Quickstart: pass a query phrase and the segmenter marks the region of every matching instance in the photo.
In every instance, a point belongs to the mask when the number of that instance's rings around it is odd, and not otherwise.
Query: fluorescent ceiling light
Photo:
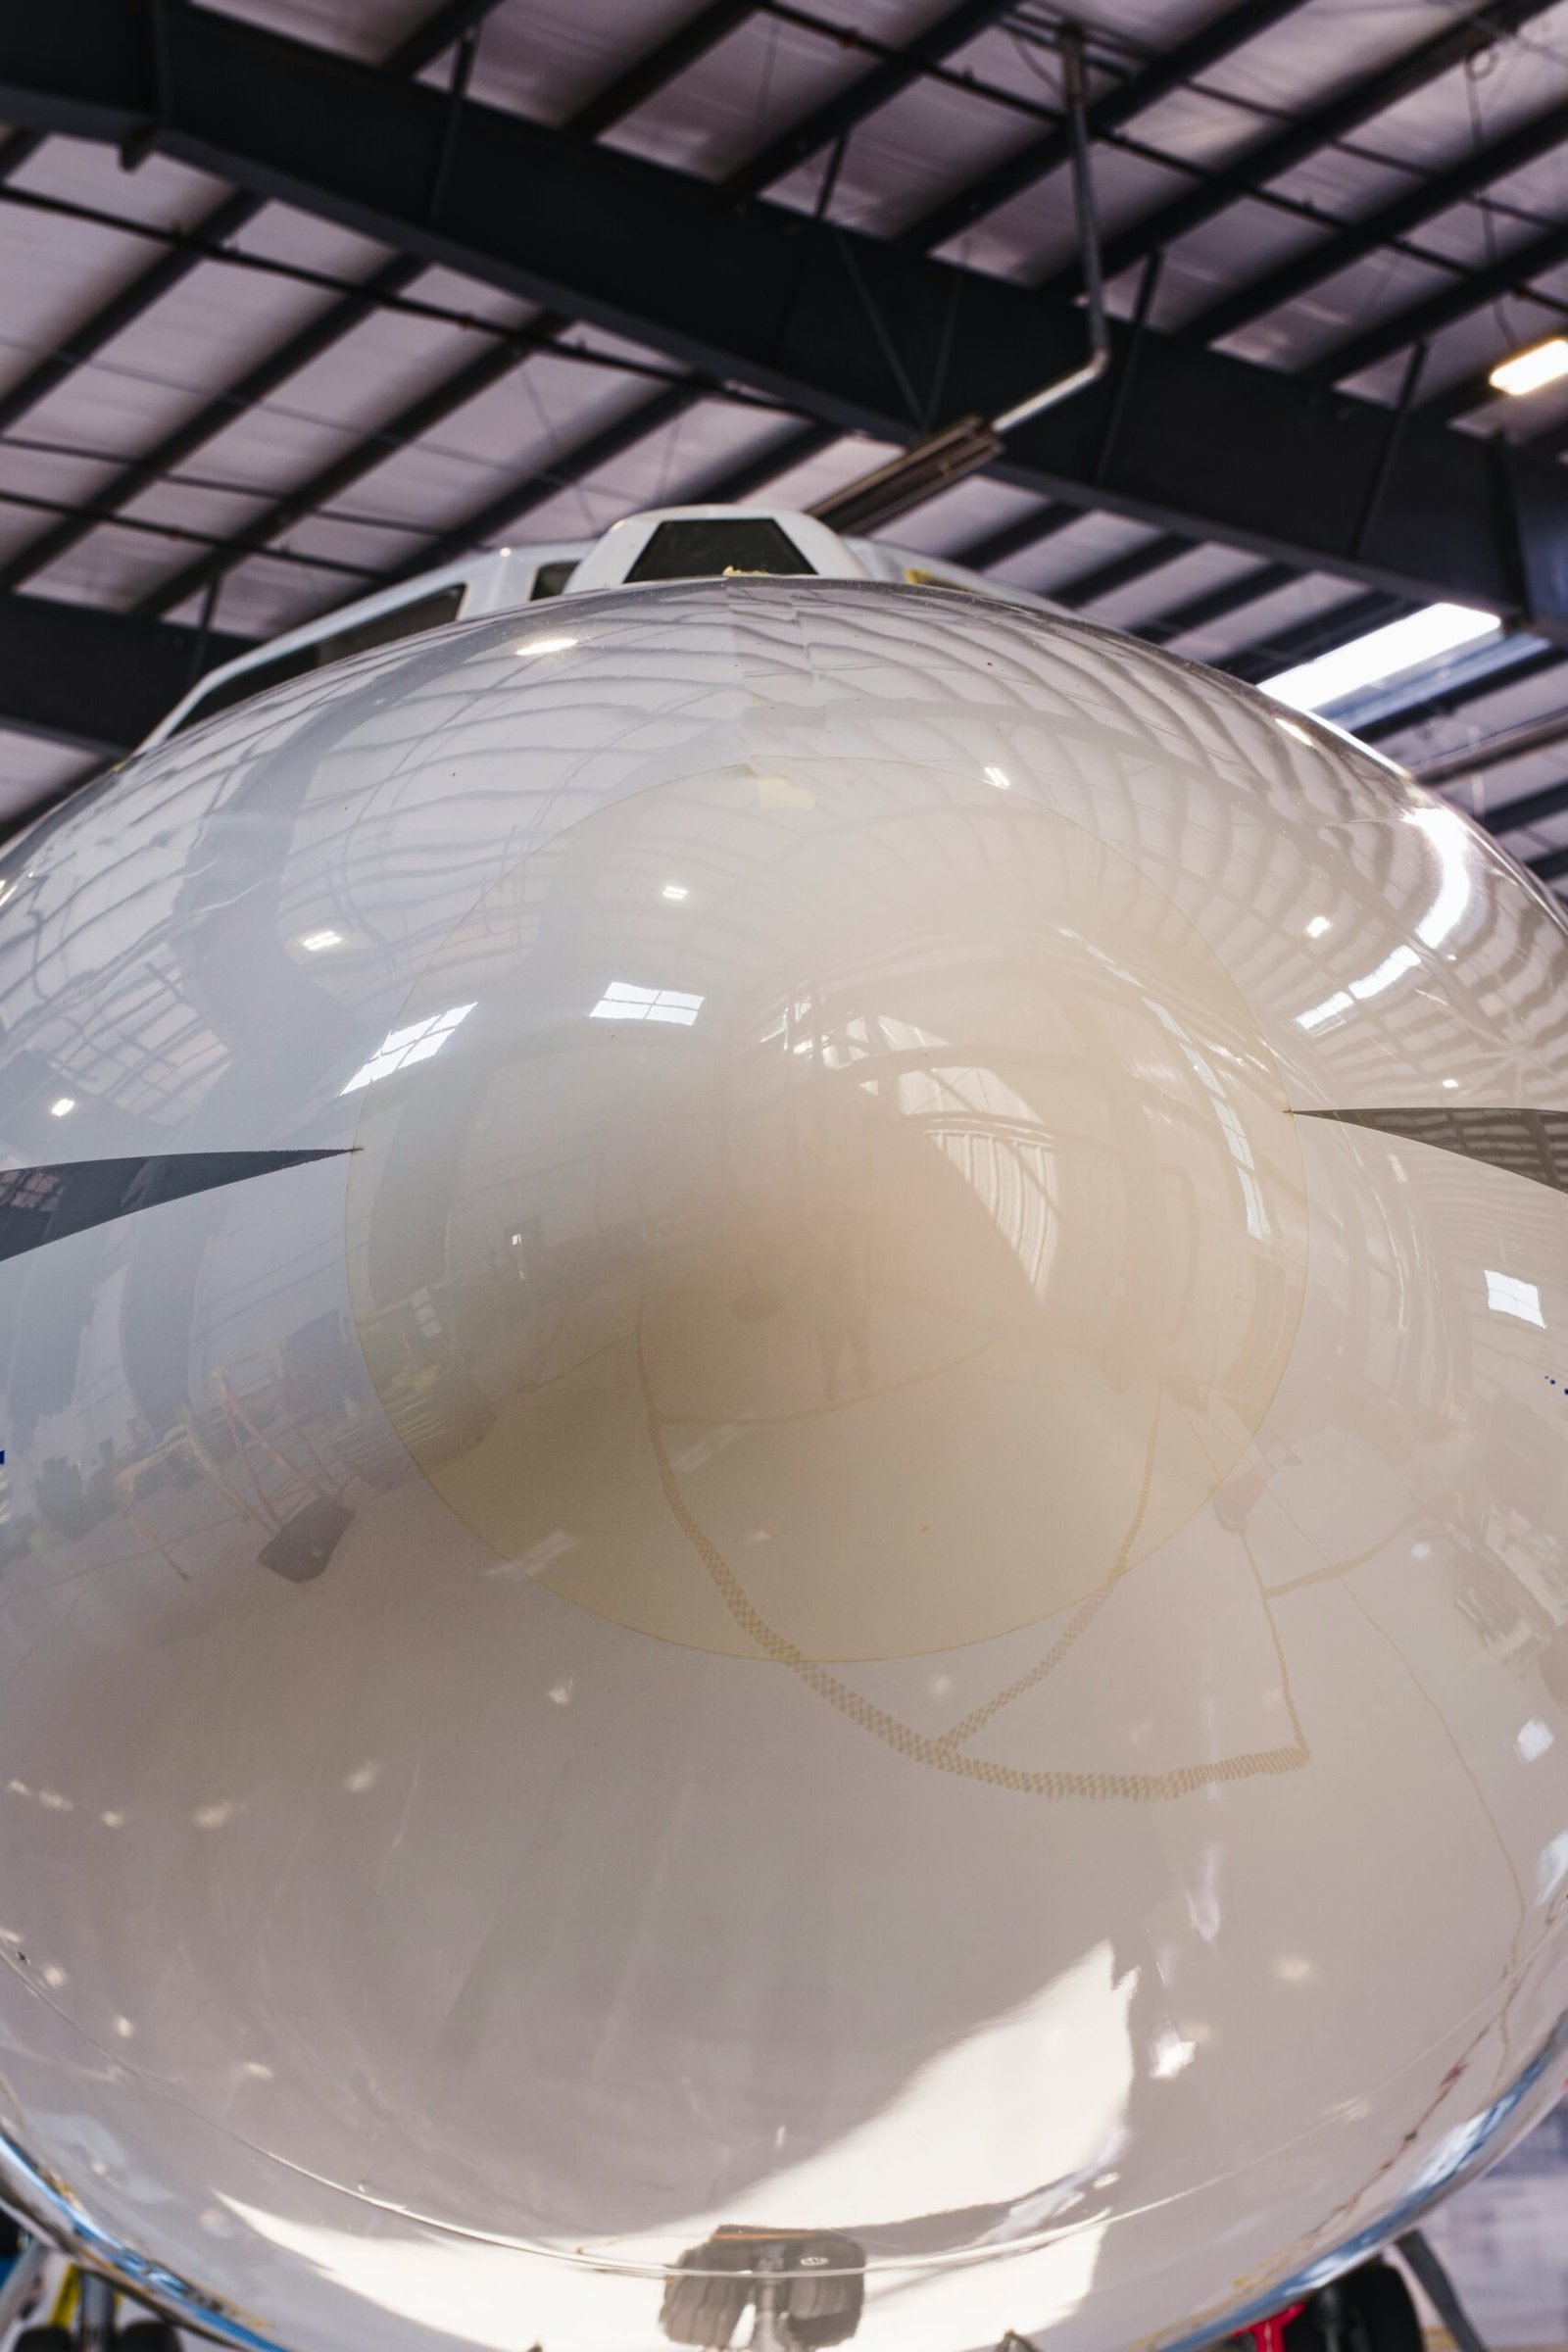
[[[314,954],[320,953],[342,944],[342,935],[333,928],[321,928],[303,935],[299,943],[304,951]]]
[[[662,896],[667,901],[678,903],[685,901],[689,894],[688,887],[670,881],[663,886]]]
[[[70,1114],[75,1107],[74,1098],[61,1097],[50,1104],[51,1115],[59,1118]]]
[[[1396,675],[1447,652],[1492,634],[1500,626],[1496,615],[1457,605],[1438,603],[1262,682],[1262,690],[1276,700],[1304,711],[1328,708],[1359,689]]]
[[[998,789],[1010,789],[1010,778],[997,765],[987,765],[983,770],[988,781]]]
[[[345,1096],[434,1054],[474,1007],[470,1002],[390,1033],[340,1092]]]
[[[516,656],[530,658],[572,649],[579,641],[573,636],[557,635],[536,638],[518,645],[515,649]]]
[[[1488,378],[1491,388],[1511,396],[1523,396],[1568,373],[1568,338],[1555,336],[1516,353],[1493,368]]]

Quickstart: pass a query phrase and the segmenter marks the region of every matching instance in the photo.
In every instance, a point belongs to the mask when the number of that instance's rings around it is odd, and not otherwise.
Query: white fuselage
[[[652,2352],[676,2274],[721,2279],[738,2225],[785,2248],[849,2239],[867,2352],[965,2352],[1012,2330],[1079,2352],[1213,2335],[1372,2244],[1521,2130],[1557,2091],[1568,1986],[1568,1351],[1567,941],[1560,919],[1485,839],[1374,759],[1230,682],[1088,625],[938,588],[752,577],[587,593],[372,651],[172,739],[17,845],[0,920],[0,1245],[7,1504],[0,1532],[0,2171],[35,2213],[230,2333],[335,2352],[416,2352],[434,2338],[551,2352]]]

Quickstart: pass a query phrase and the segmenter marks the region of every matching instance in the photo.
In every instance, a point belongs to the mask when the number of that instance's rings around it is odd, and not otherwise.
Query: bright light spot
[[[60,1118],[70,1114],[76,1107],[75,1099],[64,1096],[55,1100],[50,1105],[51,1115]]]
[[[613,981],[600,1001],[591,1008],[590,1017],[627,1021],[653,1021],[691,1026],[705,1000],[702,996],[667,990],[651,989]]]
[[[1489,1269],[1485,1269],[1489,1307],[1492,1311],[1512,1316],[1540,1328],[1545,1329],[1539,1288],[1534,1284]]]
[[[1510,396],[1523,396],[1568,373],[1568,338],[1555,336],[1520,351],[1494,367],[1489,374],[1489,384],[1494,389]]]
[[[1309,1030],[1316,1028],[1332,1017],[1351,1007],[1353,1004],[1380,995],[1403,974],[1419,965],[1419,956],[1408,945],[1400,945],[1369,974],[1349,984],[1348,991],[1341,991],[1298,1018],[1298,1025]]]
[[[1456,1091],[1460,1082],[1454,1077],[1446,1077],[1441,1082],[1442,1088],[1446,1091]]]
[[[124,1818],[122,1813],[116,1811],[105,1811],[100,1814],[100,1819],[102,1826],[113,1829],[123,1826]]]
[[[1309,748],[1313,748],[1313,739],[1309,732],[1298,722],[1289,719],[1279,718],[1276,723],[1284,733]]]
[[[571,649],[579,642],[574,636],[545,636],[522,643],[515,650],[518,657],[531,658]]]
[[[664,884],[661,895],[664,900],[672,902],[684,902],[689,895],[688,887],[673,882]]]
[[[192,1817],[194,1825],[204,1830],[221,1828],[232,1819],[235,1808],[231,1801],[224,1800],[198,1809]]]
[[[1277,1980],[1283,1984],[1297,1985],[1308,1984],[1314,1980],[1316,1972],[1311,1962],[1300,1955],[1282,1955],[1275,1962],[1273,1972]]]
[[[57,1989],[65,1985],[68,1981],[67,1972],[57,1963],[50,1962],[42,1967],[41,1973],[44,1983],[52,1988]]]
[[[548,1695],[551,1701],[559,1706],[564,1706],[570,1702],[573,1692],[572,1679],[567,1677],[550,1689]]]
[[[1305,933],[1308,938],[1316,939],[1324,935],[1332,926],[1332,919],[1325,915],[1317,915],[1310,920],[1305,927]]]
[[[255,2080],[273,2080],[273,2070],[266,2064],[252,2060],[243,2063],[241,2071],[246,2077]]]
[[[1527,1762],[1536,1760],[1554,1744],[1554,1737],[1549,1728],[1539,1719],[1532,1719],[1522,1728],[1516,1739],[1516,1749],[1522,1760]]]
[[[1010,789],[1010,779],[998,765],[987,765],[983,771],[988,781],[997,789]]]
[[[1472,895],[1464,819],[1452,808],[1412,811],[1407,820],[1425,833],[1438,855],[1441,878],[1437,897],[1417,926],[1417,938],[1429,948],[1438,949],[1457,927]]]
[[[303,935],[298,944],[307,952],[313,954],[320,953],[342,944],[342,935],[333,928],[321,928]]]
[[[1327,708],[1358,689],[1396,675],[1433,658],[1495,632],[1499,624],[1494,614],[1452,604],[1436,604],[1262,682],[1264,692],[1293,708],[1309,711]]]
[[[371,1760],[358,1768],[347,1776],[343,1785],[346,1790],[353,1793],[364,1793],[374,1788],[380,1776],[380,1763]]]
[[[115,2031],[118,2036],[123,2039],[133,2038],[134,2029],[132,2022],[126,2016],[121,2015],[114,2020]]]
[[[1196,2042],[1168,2030],[1156,2038],[1152,2046],[1151,2072],[1155,2079],[1165,2080],[1174,2077],[1191,2064],[1197,2049]]]
[[[18,1779],[12,1779],[8,1784],[8,1791],[26,1797],[31,1795],[30,1788]]]
[[[470,1002],[389,1034],[340,1092],[344,1096],[434,1054],[474,1007]]]
[[[1568,1873],[1568,1832],[1558,1832],[1538,1856],[1537,1900],[1544,1900],[1550,1896]]]
[[[74,1809],[73,1800],[61,1793],[51,1789],[39,1790],[39,1803],[48,1810],[68,1812]]]

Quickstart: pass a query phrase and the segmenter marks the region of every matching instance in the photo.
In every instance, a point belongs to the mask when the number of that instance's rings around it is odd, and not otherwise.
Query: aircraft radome
[[[361,615],[363,653],[319,667],[320,627],[200,688],[155,745],[9,845],[1,914],[0,2138],[4,2189],[91,2259],[237,2343],[392,2352],[452,2340],[519,2352],[645,2352],[667,2341],[968,2352],[1011,2331],[1069,2352],[1203,2341],[1288,2301],[1384,2239],[1520,2133],[1560,2088],[1568,1976],[1568,943],[1560,915],[1471,824],[1363,749],[1226,679],[1028,600],[990,597],[785,514],[638,516],[589,550],[518,552],[419,590],[465,617],[400,639],[397,597]]]

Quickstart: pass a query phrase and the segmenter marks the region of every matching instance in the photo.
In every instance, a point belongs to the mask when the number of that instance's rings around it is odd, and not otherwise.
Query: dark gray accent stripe
[[[1568,1112],[1491,1106],[1432,1106],[1397,1108],[1344,1108],[1298,1111],[1296,1115],[1353,1124],[1477,1160],[1561,1192],[1568,1192]]]
[[[0,1259],[11,1257],[95,1226],[189,1196],[293,1166],[342,1154],[337,1149],[192,1153],[103,1159],[0,1171]]]

